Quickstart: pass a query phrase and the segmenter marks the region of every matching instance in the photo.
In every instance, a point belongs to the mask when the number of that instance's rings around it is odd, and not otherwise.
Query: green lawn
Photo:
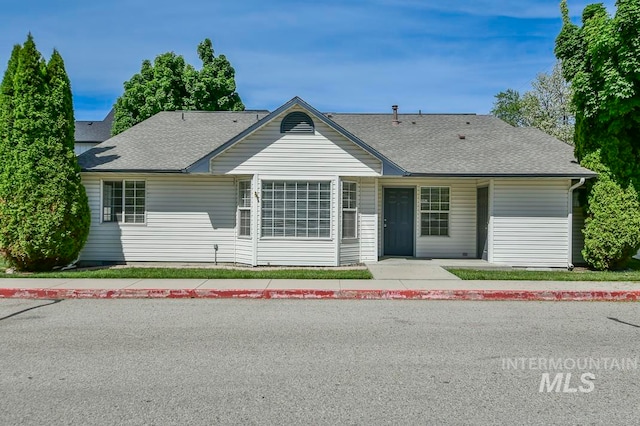
[[[579,270],[569,271],[565,270],[551,271],[504,270],[494,270],[447,268],[448,271],[464,280],[510,280],[555,281],[640,281],[640,261],[633,259],[629,265],[627,270],[621,271],[601,271]]]
[[[181,279],[187,278],[202,279],[371,279],[373,275],[366,269],[333,270],[323,269],[271,269],[263,270],[231,269],[193,268],[116,268],[108,269],[83,270],[58,272],[28,273],[0,274],[0,277],[9,278],[128,278]]]

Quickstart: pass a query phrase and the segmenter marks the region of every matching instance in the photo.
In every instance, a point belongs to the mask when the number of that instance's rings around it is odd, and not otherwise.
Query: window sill
[[[147,223],[134,223],[116,222],[100,222],[100,225],[112,226],[116,226],[120,227],[125,226],[125,227],[132,226],[138,227],[147,225]]]
[[[260,237],[259,240],[264,241],[321,241],[326,242],[333,241],[333,238],[308,237]]]

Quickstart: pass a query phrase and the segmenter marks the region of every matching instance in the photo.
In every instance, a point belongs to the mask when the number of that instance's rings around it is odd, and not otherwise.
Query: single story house
[[[515,128],[493,116],[469,114],[399,114],[395,106],[390,114],[322,113],[296,96],[274,111],[210,112],[162,112],[99,144],[78,156],[92,212],[91,232],[80,259],[86,262],[158,261],[203,262],[230,262],[251,265],[297,265],[334,266],[376,261],[385,256],[432,258],[482,258],[499,265],[570,268],[581,232],[576,232],[573,217],[573,190],[596,174],[580,166],[574,159],[572,147],[534,128]]]

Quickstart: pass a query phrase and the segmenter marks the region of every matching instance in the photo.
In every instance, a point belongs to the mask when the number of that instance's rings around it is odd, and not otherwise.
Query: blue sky
[[[216,54],[225,54],[235,68],[238,90],[247,108],[272,110],[296,95],[323,111],[350,112],[388,112],[392,104],[399,104],[401,112],[490,112],[496,92],[510,88],[525,91],[538,72],[549,72],[555,61],[553,53],[554,41],[561,27],[559,0],[374,0],[272,1],[244,0],[185,0],[181,2],[162,0],[59,1],[31,0],[28,4],[16,1],[3,6],[0,37],[0,62],[3,73],[13,44],[24,42],[30,30],[39,49],[47,59],[55,46],[63,56],[73,88],[76,120],[101,119],[121,94],[123,82],[139,71],[142,59],[152,59],[161,52],[174,51],[199,68],[196,45],[206,37],[212,39]],[[588,1],[568,1],[570,12],[577,20]],[[605,4],[610,12],[614,12],[614,0],[606,0]]]

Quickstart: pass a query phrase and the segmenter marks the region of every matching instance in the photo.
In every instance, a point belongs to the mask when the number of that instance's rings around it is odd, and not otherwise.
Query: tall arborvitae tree
[[[45,270],[68,264],[76,259],[88,235],[90,216],[86,194],[80,178],[80,170],[73,152],[74,136],[74,120],[70,85],[61,56],[55,51],[48,65],[37,50],[31,34],[19,51],[17,65],[8,67],[4,81],[13,80],[12,91],[3,90],[0,102],[2,116],[9,116],[4,109],[7,104],[12,106],[11,122],[4,120],[2,134],[7,135],[6,142],[1,146],[3,162],[0,166],[0,242],[6,259],[11,265],[23,270]]]
[[[81,181],[80,169],[74,152],[75,136],[75,122],[71,86],[61,55],[55,49],[47,67],[47,72],[50,94],[47,114],[51,124],[51,130],[48,146],[51,154],[48,158],[51,167],[43,166],[42,174],[48,173],[46,180],[48,184],[48,194],[51,198],[51,205],[55,205],[57,209],[51,209],[53,238],[57,243],[57,249],[50,247],[59,259],[56,264],[68,264],[77,258],[87,239],[90,226],[90,211],[85,188]]]
[[[198,45],[198,52],[203,67],[198,71],[191,65],[186,63],[183,57],[171,52],[158,55],[153,62],[144,59],[140,72],[124,83],[124,93],[117,100],[114,106],[115,114],[111,132],[113,136],[161,111],[188,110],[204,110],[208,111],[243,110],[244,106],[236,90],[235,71],[224,55],[215,57],[211,41],[206,39]]]
[[[12,146],[11,139],[14,117],[13,97],[14,91],[14,78],[18,64],[21,45],[15,45],[12,51],[3,80],[0,86],[0,219],[2,212],[1,207],[5,202],[1,193],[9,189],[3,187],[9,184],[11,177],[8,173],[8,169],[4,166],[10,158],[10,149]],[[3,243],[0,235],[0,254],[4,255]]]
[[[555,54],[562,62],[564,76],[572,85],[573,92],[572,101],[575,113],[575,153],[581,164],[599,173],[599,179],[592,184],[588,201],[588,216],[585,223],[585,247],[582,255],[588,263],[602,270],[623,267],[640,246],[640,211],[637,198],[640,191],[640,2],[636,0],[617,0],[615,16],[611,17],[602,4],[589,5],[583,10],[581,27],[571,23],[566,0],[561,0],[563,27],[556,41]]]
[[[4,144],[8,143],[10,138],[9,133],[13,124],[14,109],[12,104],[13,100],[14,86],[14,82],[13,81],[18,64],[21,45],[15,45],[12,51],[3,80],[0,86],[0,157],[5,151]]]

